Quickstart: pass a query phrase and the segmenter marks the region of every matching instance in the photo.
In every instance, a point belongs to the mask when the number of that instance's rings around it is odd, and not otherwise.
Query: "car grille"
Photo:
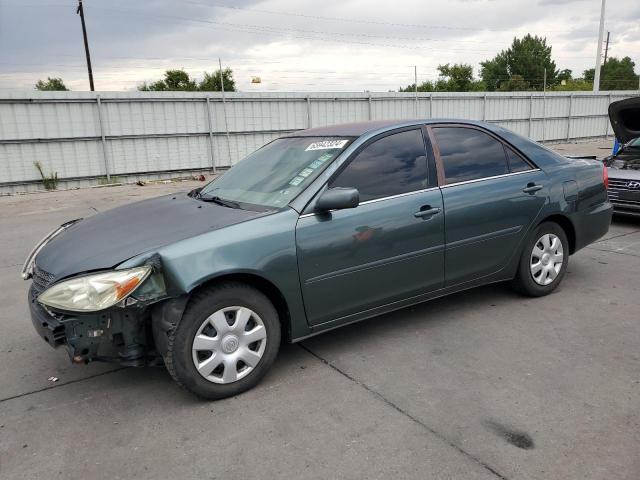
[[[36,265],[34,265],[33,270],[33,287],[36,293],[40,293],[44,291],[51,284],[54,279],[54,275],[41,269]]]
[[[634,189],[627,187],[628,183],[636,180],[626,179],[619,179],[609,178],[608,196],[612,203],[613,203],[617,206],[621,206],[640,209],[640,189]]]

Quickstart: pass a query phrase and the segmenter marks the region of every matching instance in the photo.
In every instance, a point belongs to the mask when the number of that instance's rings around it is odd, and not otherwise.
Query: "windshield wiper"
[[[211,202],[230,208],[241,209],[240,203],[230,200],[224,199],[218,196],[203,196],[198,193],[197,199],[207,202]]]

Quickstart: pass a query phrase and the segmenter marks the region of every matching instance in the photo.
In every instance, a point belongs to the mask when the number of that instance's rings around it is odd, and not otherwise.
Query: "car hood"
[[[634,97],[619,101],[609,104],[608,112],[612,127],[617,139],[622,143],[626,143],[640,136],[640,97]]]
[[[640,181],[640,170],[634,169],[627,169],[617,168],[614,166],[608,166],[608,175],[610,179],[615,179],[636,180]]]
[[[627,147],[615,155],[608,157],[604,160],[605,165],[608,167],[610,176],[617,178],[640,178],[640,148],[634,147]]]
[[[134,203],[99,213],[76,223],[54,238],[38,253],[35,262],[39,269],[48,273],[53,280],[84,272],[112,268],[132,257],[196,235],[269,214],[269,212],[257,212],[230,208],[209,202],[203,202],[190,197],[184,193],[163,196]]]

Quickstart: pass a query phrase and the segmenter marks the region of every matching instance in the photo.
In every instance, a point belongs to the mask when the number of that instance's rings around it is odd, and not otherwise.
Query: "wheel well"
[[[278,288],[271,282],[257,275],[244,273],[236,273],[219,276],[203,283],[190,292],[190,297],[198,290],[217,284],[229,282],[239,282],[250,286],[258,290],[266,296],[273,304],[276,309],[281,324],[282,334],[282,338],[289,341],[291,337],[290,320],[290,314],[288,306],[284,297]]]
[[[559,225],[564,231],[568,239],[569,245],[570,254],[574,254],[576,247],[576,235],[575,228],[573,224],[569,218],[565,216],[561,215],[551,215],[540,222],[540,224],[544,222],[553,222]]]

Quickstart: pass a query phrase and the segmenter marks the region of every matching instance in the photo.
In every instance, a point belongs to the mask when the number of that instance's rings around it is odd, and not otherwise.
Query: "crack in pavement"
[[[15,263],[17,264],[0,265],[0,269],[10,268],[18,266],[22,266],[24,264],[20,263]]]
[[[597,248],[592,246],[588,246],[584,248],[602,252],[611,253],[639,258],[640,258],[640,254],[631,253],[622,251],[612,250],[600,248]]]
[[[43,388],[23,393],[0,399],[0,403],[6,402],[14,399],[21,398],[34,394],[42,392],[56,388],[60,388],[69,385],[81,382],[116,372],[126,369],[131,367],[119,367],[111,370],[87,377],[69,381],[61,384],[48,386]]]
[[[632,235],[640,232],[640,228],[639,230],[634,230],[630,232],[620,234],[605,238],[602,239],[595,242],[592,243],[595,244],[623,237],[630,235]]]
[[[432,428],[385,397],[380,393],[374,390],[366,384],[353,377],[330,362],[314,352],[306,346],[298,343],[298,346],[320,361],[352,382],[360,386],[387,405],[408,418],[415,423],[420,426],[457,451],[466,457],[470,459],[501,480],[507,480],[509,479],[483,461],[465,450],[454,442]]]

